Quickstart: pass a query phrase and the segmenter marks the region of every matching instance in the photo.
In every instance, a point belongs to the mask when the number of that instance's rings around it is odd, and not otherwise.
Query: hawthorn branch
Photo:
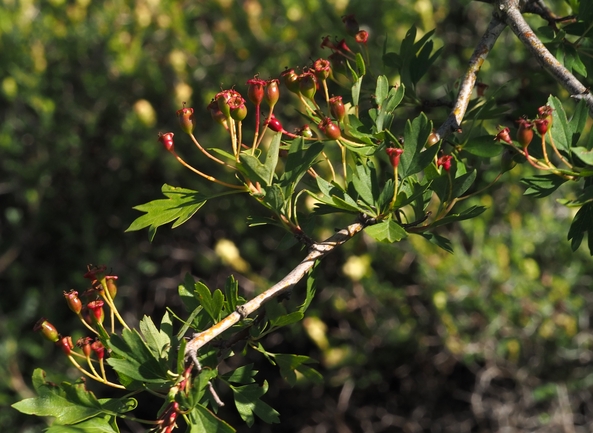
[[[506,24],[502,21],[494,14],[485,32],[473,53],[470,59],[468,68],[460,84],[460,88],[458,96],[454,106],[449,116],[439,128],[436,133],[439,139],[443,139],[452,132],[459,130],[462,121],[465,115],[477,77],[478,72],[502,31],[506,28]]]
[[[317,261],[323,258],[337,247],[351,239],[366,227],[374,222],[364,215],[356,222],[340,230],[324,241],[312,244],[306,257],[287,275],[275,285],[246,303],[237,307],[237,309],[222,320],[206,330],[196,334],[186,345],[185,356],[193,361],[195,365],[199,365],[197,358],[198,350],[228,329],[257,310],[268,301],[289,290],[307,274]]]
[[[563,87],[571,93],[571,97],[578,99],[584,99],[589,108],[591,114],[593,115],[593,96],[585,86],[553,56],[535,34],[523,17],[520,9],[518,0],[501,0],[497,6],[502,13],[505,21],[512,31],[527,48],[544,69],[548,71],[556,81],[563,85]]]

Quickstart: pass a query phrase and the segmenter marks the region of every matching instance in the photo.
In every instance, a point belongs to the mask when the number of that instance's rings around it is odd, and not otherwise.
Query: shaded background
[[[3,0],[0,30],[0,406],[31,396],[30,375],[36,366],[51,372],[52,381],[77,379],[60,352],[31,331],[40,315],[49,318],[61,332],[78,338],[83,332],[63,301],[62,291],[87,289],[82,276],[88,263],[105,264],[120,278],[119,302],[127,320],[133,324],[146,313],[159,320],[166,306],[183,315],[176,289],[187,271],[216,287],[234,272],[246,298],[285,275],[303,254],[296,249],[278,250],[279,230],[246,227],[246,216],[264,214],[244,196],[208,203],[193,219],[178,229],[161,228],[152,244],[146,232],[124,233],[125,228],[140,214],[131,207],[158,197],[163,183],[195,189],[211,188],[182,169],[156,142],[157,131],[176,131],[176,149],[199,168],[212,172],[179,131],[174,112],[186,101],[197,110],[197,136],[205,146],[229,146],[223,131],[212,122],[205,106],[221,87],[246,91],[245,81],[257,74],[264,78],[275,77],[286,67],[301,67],[328,53],[318,47],[324,35],[344,36],[340,16],[351,12],[370,33],[375,66],[385,41],[394,50],[412,23],[423,33],[436,27],[435,45],[445,47],[440,60],[421,83],[419,92],[425,99],[443,97],[453,88],[490,16],[490,6],[479,2],[413,1],[197,1],[54,1],[42,2]],[[249,355],[271,388],[264,400],[280,411],[282,424],[253,426],[261,432],[351,432],[589,431],[593,421],[591,391],[593,385],[591,311],[592,262],[584,250],[571,253],[566,237],[572,214],[552,199],[538,202],[522,197],[521,179],[530,169],[518,167],[487,193],[475,199],[490,208],[482,217],[444,230],[456,247],[452,256],[415,237],[392,246],[378,245],[361,236],[327,258],[321,265],[317,296],[304,322],[269,337],[265,345],[272,352],[307,354],[319,360],[325,385],[299,384],[292,390],[263,358]],[[506,31],[479,76],[493,91],[504,85],[497,97],[508,109],[508,116],[487,126],[494,133],[497,123],[507,123],[545,103],[550,92],[567,99]],[[0,412],[2,431],[38,432],[45,422],[4,407]],[[285,94],[277,112],[288,129],[299,124],[294,101]],[[247,267],[226,261],[215,246],[228,239],[236,246]],[[317,221],[314,236],[321,239],[348,220],[330,218]],[[495,176],[500,162],[495,158],[483,164],[483,186]],[[241,431],[248,431],[229,404],[220,414]],[[448,114],[443,107],[426,113],[436,124]],[[122,431],[144,431],[137,425],[122,423]],[[150,405],[137,416],[153,417],[156,409]],[[560,1],[551,4],[558,13],[567,13]],[[534,27],[545,25],[543,19],[531,18]],[[230,402],[231,396],[223,389],[220,396]],[[420,108],[409,106],[410,115],[416,115]]]

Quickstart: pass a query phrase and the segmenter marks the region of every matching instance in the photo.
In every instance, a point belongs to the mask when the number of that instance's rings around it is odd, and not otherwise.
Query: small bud
[[[178,118],[181,128],[185,133],[190,134],[193,132],[194,126],[194,112],[193,108],[188,108],[184,107],[177,111],[176,114]]]
[[[56,328],[48,321],[44,318],[40,318],[36,323],[33,329],[36,332],[40,332],[48,340],[54,343],[58,341],[60,337],[58,332]]]
[[[306,138],[312,138],[313,136],[313,132],[308,124],[307,124],[303,126],[297,131],[297,134]]]
[[[207,107],[211,114],[212,119],[226,128],[226,117],[219,108],[218,106],[218,102],[216,100],[212,100],[208,106],[209,107]]]
[[[350,14],[342,17],[342,21],[345,25],[346,33],[351,36],[355,36],[359,31],[359,25],[356,19],[354,14]]]
[[[315,76],[312,72],[308,71],[298,76],[299,90],[302,95],[308,99],[313,100],[317,89],[317,80]]]
[[[541,136],[545,135],[547,133],[549,125],[549,121],[546,119],[538,119],[534,120],[535,125],[538,132]]]
[[[318,125],[318,127],[324,135],[328,138],[332,140],[337,140],[341,137],[341,133],[340,129],[336,124],[332,122],[330,118],[327,117],[321,121]]]
[[[248,86],[248,93],[247,95],[249,100],[258,108],[264,97],[265,88],[267,84],[266,80],[262,80],[257,78],[254,78],[247,81]]]
[[[523,118],[516,120],[519,125],[517,133],[517,140],[524,149],[526,149],[532,140],[534,135],[533,130],[533,123]]]
[[[66,355],[70,355],[71,352],[74,347],[74,346],[72,342],[72,338],[69,336],[64,336],[66,337],[61,337],[56,343],[57,347],[58,345]]]
[[[278,87],[279,79],[272,79],[267,82],[267,86],[265,95],[265,99],[271,110],[273,108],[279,99],[279,85]]]
[[[329,99],[330,110],[335,119],[341,122],[343,121],[346,115],[346,110],[342,100],[342,96],[336,96]]]
[[[362,44],[366,44],[368,40],[369,36],[368,32],[364,30],[360,30],[355,36],[355,39],[357,43]]]
[[[106,265],[99,266],[89,265],[91,264],[87,265],[87,271],[83,276],[83,278],[88,279],[92,281],[101,280],[105,275],[106,267],[107,269]],[[173,133],[168,133],[166,134],[171,134],[171,138],[173,135]]]
[[[267,123],[267,127],[271,129],[272,131],[276,132],[280,132],[284,131],[284,130],[280,122],[276,117],[272,115],[272,116]]]
[[[316,77],[319,81],[323,81],[327,79],[331,72],[331,63],[327,60],[323,59],[319,59],[314,62],[313,66],[313,70]]]
[[[345,39],[341,39],[336,45],[336,50],[343,54],[354,54],[354,53],[347,45]],[[368,34],[367,37],[368,39]]]
[[[106,279],[106,283],[107,289],[112,300],[116,297],[117,293],[117,289],[116,280],[119,278],[116,276],[107,276]]]
[[[105,349],[103,345],[100,341],[96,340],[91,344],[91,348],[97,357],[97,359],[101,360],[104,359],[104,355]]]
[[[400,148],[386,148],[385,151],[389,158],[391,165],[395,168],[399,167],[398,166],[400,161],[400,157],[404,150]]]
[[[166,150],[170,152],[174,150],[174,141],[173,139],[174,133],[170,132],[166,133],[159,133],[158,136],[158,141],[164,146]]]
[[[299,93],[299,77],[293,69],[288,69],[281,73],[281,77],[285,85],[288,89],[290,91],[297,94]]]
[[[437,167],[441,167],[442,166],[444,170],[448,172],[451,168],[452,162],[453,157],[450,155],[443,155],[437,159]]]
[[[497,142],[503,141],[509,144],[513,144],[510,135],[510,129],[507,127],[503,127],[497,134],[494,139],[494,141],[499,141]]]
[[[81,348],[81,349],[83,353],[87,358],[90,357],[92,351],[91,347],[91,343],[92,341],[91,337],[83,337],[79,339],[78,338],[76,345],[77,347]]]
[[[87,307],[91,314],[91,320],[95,323],[103,323],[104,317],[104,313],[103,308],[104,302],[101,300],[95,300],[97,301],[92,301],[87,304]]]
[[[64,296],[69,307],[74,313],[78,315],[81,312],[82,308],[82,302],[79,298],[78,296],[78,292],[74,290],[72,290],[68,292],[63,292]]]
[[[429,136],[427,140],[426,146],[427,148],[431,147],[439,142],[440,140],[439,136],[434,132],[432,132]]]
[[[238,93],[229,99],[228,103],[230,110],[230,115],[234,120],[238,121],[242,121],[246,117],[247,113],[247,109],[245,105],[245,101]]]

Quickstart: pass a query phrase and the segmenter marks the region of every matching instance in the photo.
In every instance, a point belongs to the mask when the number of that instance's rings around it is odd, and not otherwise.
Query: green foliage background
[[[297,250],[277,251],[279,231],[246,227],[244,215],[263,213],[242,197],[209,203],[190,222],[176,230],[161,229],[152,245],[143,233],[122,233],[138,214],[132,207],[159,197],[161,184],[205,188],[170,158],[156,141],[157,131],[177,132],[176,148],[203,171],[211,170],[178,130],[174,113],[184,100],[197,111],[198,137],[202,143],[228,145],[224,135],[212,122],[205,106],[221,86],[245,90],[244,82],[258,72],[261,78],[275,77],[286,67],[302,66],[326,54],[318,47],[323,35],[343,35],[340,16],[352,12],[370,32],[376,63],[385,40],[394,49],[412,23],[425,32],[437,27],[435,44],[445,47],[442,56],[419,89],[426,98],[441,98],[453,89],[490,14],[490,6],[479,2],[413,1],[392,2],[267,0],[182,2],[166,0],[42,2],[3,0],[0,28],[0,406],[31,396],[30,375],[35,365],[75,378],[61,354],[30,331],[40,315],[49,318],[63,334],[83,335],[62,299],[63,290],[86,290],[82,275],[88,263],[107,264],[120,278],[120,303],[132,323],[144,314],[162,315],[165,306],[182,311],[175,289],[187,271],[219,287],[230,271],[236,274],[246,298],[282,277],[296,264]],[[377,245],[362,236],[325,260],[320,267],[319,292],[304,323],[269,337],[265,345],[274,351],[300,353],[319,359],[325,385],[287,387],[274,368],[261,373],[271,386],[266,398],[281,414],[282,427],[261,426],[261,431],[310,431],[321,425],[332,431],[391,431],[395,429],[457,431],[500,429],[505,408],[512,425],[524,429],[556,425],[569,399],[577,425],[586,425],[593,418],[588,400],[592,383],[591,259],[583,249],[571,254],[566,235],[571,218],[570,210],[549,199],[538,202],[524,197],[519,179],[531,169],[518,167],[485,195],[475,199],[491,209],[479,218],[449,229],[456,249],[452,256],[415,237],[393,246]],[[480,79],[495,90],[504,85],[497,99],[509,109],[499,124],[533,112],[552,94],[568,99],[533,62],[510,33],[505,33],[483,68]],[[0,410],[0,425],[6,431],[32,432],[42,429],[41,420],[24,417],[11,409]],[[220,240],[231,240],[243,260],[226,261]],[[346,220],[330,220],[315,229],[316,238],[324,238]],[[426,111],[436,125],[447,115],[445,107]],[[484,186],[490,181],[488,168],[498,169],[495,157],[484,168]],[[292,104],[280,114],[298,125]],[[237,427],[239,418],[229,410],[225,415]],[[566,6],[557,1],[551,5],[560,15]],[[531,18],[534,27],[545,25],[541,19]],[[130,424],[121,431],[142,431]],[[266,360],[254,359],[263,370]]]

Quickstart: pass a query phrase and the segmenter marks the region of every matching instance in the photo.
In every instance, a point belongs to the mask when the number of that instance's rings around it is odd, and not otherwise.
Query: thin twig
[[[485,32],[470,59],[468,69],[460,84],[460,88],[458,96],[452,111],[449,116],[436,132],[438,139],[442,139],[452,132],[458,130],[465,115],[476,80],[481,67],[496,41],[507,25],[494,14]]]
[[[292,271],[276,284],[267,290],[246,303],[236,308],[238,309],[210,328],[197,334],[187,343],[185,351],[185,356],[193,360],[195,365],[199,365],[197,358],[197,351],[206,344],[234,325],[242,320],[257,310],[265,303],[290,289],[305,276],[314,265],[316,261],[324,257],[336,248],[351,239],[368,225],[369,221],[363,220],[354,223],[340,230],[335,234],[326,240],[312,245],[308,254]]]
[[[593,97],[586,87],[552,55],[533,31],[524,19],[520,10],[518,0],[501,0],[498,4],[499,9],[503,15],[504,19],[513,32],[519,39],[529,50],[536,59],[553,77],[557,81],[570,92],[571,96],[576,99],[583,99],[588,106],[591,114],[593,115]]]

